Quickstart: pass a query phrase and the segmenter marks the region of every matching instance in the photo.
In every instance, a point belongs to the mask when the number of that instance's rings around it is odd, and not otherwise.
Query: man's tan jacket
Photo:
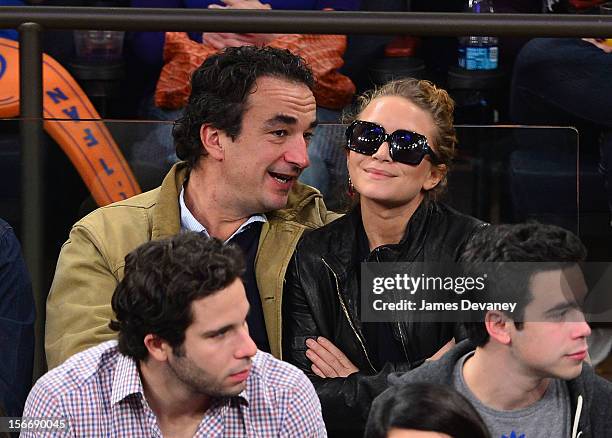
[[[61,250],[54,278],[47,301],[47,310],[45,344],[49,368],[55,367],[72,355],[87,348],[116,337],[116,333],[110,330],[108,323],[114,316],[111,307],[111,298],[118,282],[122,280],[126,254],[147,241],[171,236],[180,232],[179,194],[187,175],[187,168],[183,162],[173,166],[159,188],[98,209],[76,223]],[[290,193],[287,208],[266,213],[268,220],[262,227],[255,264],[255,270],[271,352],[276,357],[281,357],[281,316],[283,283],[286,269],[299,239],[305,230],[317,228],[339,217],[334,213],[328,212],[319,192],[308,186],[296,184]]]

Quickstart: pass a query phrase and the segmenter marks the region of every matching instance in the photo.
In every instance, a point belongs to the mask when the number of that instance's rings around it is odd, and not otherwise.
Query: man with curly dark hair
[[[285,50],[251,47],[230,48],[209,58],[193,74],[191,95],[183,117],[176,122],[173,134],[178,155],[183,161],[173,167],[159,188],[97,210],[74,225],[60,255],[47,305],[46,350],[49,366],[54,367],[76,352],[114,337],[107,324],[113,316],[110,301],[113,290],[122,277],[125,255],[144,242],[174,235],[183,230],[198,231],[240,246],[246,256],[245,285],[251,309],[248,320],[252,335],[259,349],[280,357],[281,296],[284,274],[298,240],[305,230],[319,227],[337,217],[327,211],[319,192],[296,181],[300,174],[309,164],[306,149],[316,124],[312,74],[302,59]]]
[[[319,400],[311,383],[299,369],[258,350],[249,333],[247,318],[250,307],[241,277],[244,272],[244,261],[240,248],[194,232],[185,232],[172,237],[145,243],[126,256],[125,275],[112,296],[112,307],[116,316],[109,328],[118,332],[118,341],[112,340],[78,353],[40,379],[33,388],[27,400],[24,417],[49,419],[35,430],[25,430],[22,436],[39,436],[40,431],[68,432],[72,436],[185,436],[194,437],[247,436],[286,437],[326,437]]]

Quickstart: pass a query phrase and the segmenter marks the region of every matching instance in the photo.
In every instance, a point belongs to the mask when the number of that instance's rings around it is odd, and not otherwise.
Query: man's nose
[[[239,344],[237,350],[236,348],[235,357],[238,359],[250,358],[254,356],[257,351],[257,347],[254,341],[250,336],[249,331],[247,326],[245,324],[245,327],[241,329],[239,336]]]
[[[296,136],[296,139],[289,145],[284,157],[285,161],[298,167],[301,169],[308,167],[310,163],[309,161],[307,147],[308,145],[306,139],[302,136]]]
[[[579,311],[578,319],[574,323],[573,321],[572,333],[575,338],[585,338],[591,335],[591,328],[586,320],[583,312]]]
[[[576,323],[575,332],[574,332],[576,337],[587,337],[591,335],[591,329],[589,325],[586,321],[583,320],[582,322],[578,322]]]

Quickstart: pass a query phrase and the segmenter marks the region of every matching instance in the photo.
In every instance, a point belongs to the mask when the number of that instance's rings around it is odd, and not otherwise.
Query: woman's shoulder
[[[437,230],[437,236],[442,245],[434,245],[440,250],[442,250],[456,260],[459,256],[466,243],[476,234],[488,226],[488,223],[470,215],[458,211],[444,203],[436,202],[432,205],[434,221],[428,225]]]
[[[326,253],[332,252],[336,252],[347,246],[354,240],[355,232],[355,225],[352,213],[349,213],[322,227],[305,232],[297,246],[297,252],[304,254],[312,253],[319,256]]]
[[[433,211],[438,220],[442,221],[446,221],[449,226],[465,228],[466,230],[471,229],[478,229],[489,224],[473,216],[461,212],[451,207],[443,202],[435,201],[431,201]]]

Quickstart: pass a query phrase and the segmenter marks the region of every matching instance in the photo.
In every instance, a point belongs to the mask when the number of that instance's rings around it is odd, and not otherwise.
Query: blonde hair
[[[342,119],[343,123],[348,124],[357,119],[358,117],[373,100],[386,96],[393,96],[402,97],[410,101],[424,111],[431,115],[435,126],[435,134],[433,147],[440,161],[439,166],[444,165],[443,177],[434,188],[426,192],[426,196],[435,198],[443,192],[447,184],[447,172],[455,155],[455,148],[457,141],[456,132],[453,123],[454,102],[445,90],[437,87],[429,81],[409,78],[390,81],[382,86],[364,93],[357,98],[357,103],[350,113],[345,113]]]

